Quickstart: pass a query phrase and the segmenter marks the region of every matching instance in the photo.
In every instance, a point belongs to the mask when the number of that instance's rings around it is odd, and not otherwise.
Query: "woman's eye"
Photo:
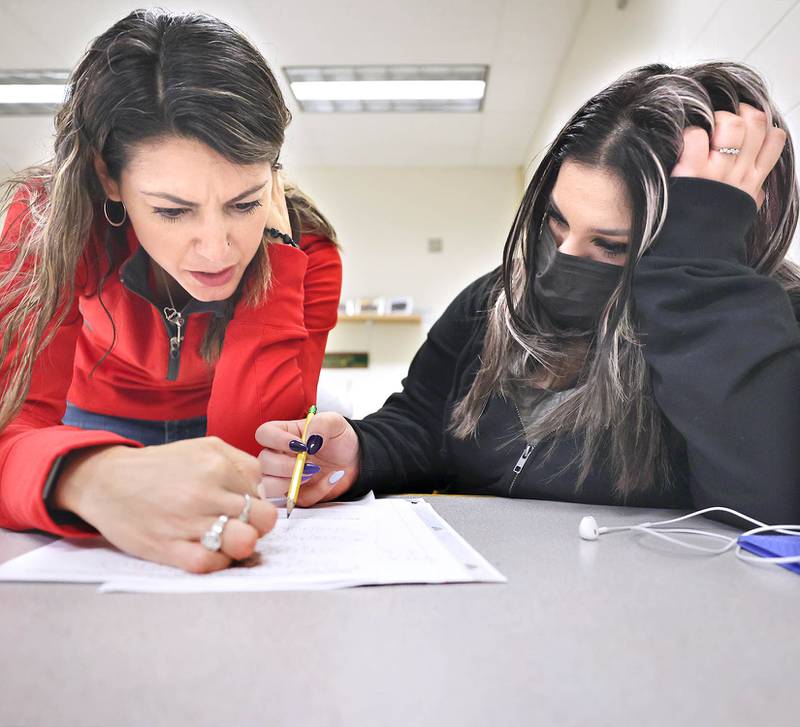
[[[239,203],[234,205],[238,211],[246,214],[254,212],[258,208],[262,206],[261,202],[257,200],[249,202]]]
[[[628,246],[624,243],[615,243],[601,239],[593,239],[593,244],[602,250],[608,257],[617,257],[626,254]]]
[[[169,221],[176,221],[189,210],[186,208],[154,208],[154,213]]]
[[[552,222],[555,226],[560,227],[566,227],[566,221],[552,210],[548,210],[546,214],[548,221]]]
[[[188,208],[154,208],[154,213],[169,221],[176,221],[190,211]],[[262,206],[260,201],[256,200],[251,202],[237,203],[233,205],[237,212],[248,214],[254,212],[257,208]]]

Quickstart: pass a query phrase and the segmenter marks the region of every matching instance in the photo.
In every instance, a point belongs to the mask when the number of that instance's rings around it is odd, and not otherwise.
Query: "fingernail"
[[[313,476],[312,474],[302,475],[301,482],[303,482],[303,483],[312,478]]]
[[[303,471],[305,475],[313,475],[318,473],[322,470],[320,466],[310,462],[305,464]]]
[[[306,445],[302,442],[298,440],[292,440],[289,444],[290,450],[296,453],[301,453],[307,451]]]
[[[328,481],[330,485],[335,485],[345,474],[345,470],[340,470],[333,472],[330,476]]]
[[[307,449],[309,454],[316,454],[322,446],[324,441],[322,435],[311,435],[307,441]]]
[[[264,485],[263,483],[259,483],[256,489],[258,495],[260,499],[264,499],[266,498],[266,494],[265,490]]]

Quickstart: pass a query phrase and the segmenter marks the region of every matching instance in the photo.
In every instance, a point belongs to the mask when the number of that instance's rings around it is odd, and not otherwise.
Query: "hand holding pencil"
[[[357,479],[359,472],[359,448],[357,435],[345,417],[332,412],[316,413],[316,408],[305,419],[267,422],[261,425],[256,432],[256,439],[264,448],[258,456],[262,472],[260,491],[265,498],[287,496],[287,515],[295,506],[308,507],[320,502],[334,499],[344,494]]]

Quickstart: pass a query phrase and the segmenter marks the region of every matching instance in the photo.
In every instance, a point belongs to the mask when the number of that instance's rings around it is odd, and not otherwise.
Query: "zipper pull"
[[[183,324],[183,317],[181,312],[171,307],[165,307],[164,312],[166,320],[176,326],[176,335],[170,338],[170,357],[174,359],[179,355],[181,343],[184,339],[182,332]]]
[[[183,321],[183,315],[179,312],[177,316],[175,321],[176,329],[176,336],[179,346],[182,342],[184,337],[182,333]]]
[[[526,444],[526,445],[522,453],[513,469],[514,474],[519,474],[524,467],[526,462],[530,456],[534,448],[532,444]]]

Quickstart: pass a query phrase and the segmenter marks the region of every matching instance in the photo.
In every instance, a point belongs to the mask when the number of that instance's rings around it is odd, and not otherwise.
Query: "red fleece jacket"
[[[127,255],[106,280],[99,300],[94,260],[107,233],[104,221],[95,229],[77,274],[77,287],[67,317],[34,364],[29,392],[20,412],[0,434],[0,526],[13,529],[39,529],[62,535],[86,534],[84,530],[54,523],[46,508],[41,491],[57,458],[77,449],[106,444],[140,445],[110,432],[83,430],[61,424],[67,400],[81,408],[109,416],[171,420],[207,416],[207,432],[253,455],[260,450],[253,436],[258,425],[268,420],[301,418],[314,399],[328,333],[336,323],[341,284],[341,261],[336,247],[324,237],[303,235],[299,249],[278,242],[267,247],[273,275],[267,300],[257,308],[240,301],[227,327],[222,352],[217,364],[210,368],[198,353],[211,313],[195,313],[187,316],[176,379],[168,381],[169,335],[159,308],[127,287],[123,280],[125,267],[143,254],[131,225],[126,229]],[[17,242],[29,221],[27,203],[18,197],[7,214],[0,252],[0,274],[7,272],[15,259]],[[7,381],[9,357],[0,363],[0,382]],[[103,305],[113,317],[115,332]],[[96,366],[108,349],[110,354]]]

